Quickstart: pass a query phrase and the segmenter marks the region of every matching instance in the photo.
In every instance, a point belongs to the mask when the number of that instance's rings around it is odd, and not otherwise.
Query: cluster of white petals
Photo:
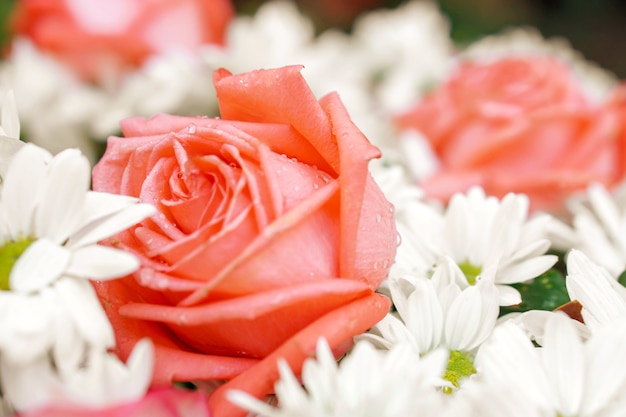
[[[445,211],[421,201],[405,204],[402,211],[397,213],[397,222],[402,241],[390,276],[401,276],[405,274],[428,274],[447,257],[454,259],[466,277],[460,284],[464,288],[481,280],[492,281],[500,292],[500,305],[518,304],[521,300],[519,292],[507,284],[527,281],[540,275],[552,267],[557,260],[556,256],[546,254],[551,245],[547,237],[547,227],[551,217],[547,215],[539,215],[529,218],[527,196],[519,194],[508,194],[502,200],[486,195],[480,187],[473,187],[466,194],[458,193],[454,195]]]
[[[484,344],[476,360],[481,370],[481,379],[466,393],[472,397],[476,415],[487,417],[496,416],[527,417],[576,416],[593,417],[623,415],[626,400],[623,395],[626,384],[626,373],[622,372],[626,364],[626,359],[623,354],[626,344],[626,320],[615,321],[603,326],[585,340],[578,331],[573,320],[561,313],[551,313],[546,323],[541,348],[535,347],[524,331],[512,322],[505,323],[495,329],[489,341]]]
[[[398,344],[388,351],[377,350],[366,341],[358,342],[351,352],[339,365],[324,339],[319,340],[316,359],[309,359],[304,363],[301,384],[284,361],[279,364],[281,378],[274,388],[279,406],[273,407],[242,392],[232,390],[229,396],[234,403],[263,417],[390,417],[414,415],[417,409],[422,416],[445,416],[442,405],[444,400],[432,387],[436,384],[445,367],[447,356],[445,350],[438,350],[420,358],[408,344]]]
[[[572,215],[571,226],[561,222],[554,221],[551,225],[551,238],[559,249],[564,250],[575,248],[585,253],[590,259],[606,268],[616,279],[626,268],[626,186],[623,185],[610,192],[600,184],[591,184],[587,190],[586,194],[570,199],[568,207]]]
[[[137,398],[143,395],[150,381],[152,372],[152,346],[148,341],[139,343],[127,366],[107,351],[115,345],[112,328],[88,279],[112,279],[127,275],[139,266],[138,260],[129,253],[99,245],[99,241],[126,229],[154,212],[154,208],[133,198],[90,191],[90,166],[88,160],[76,149],[67,149],[54,156],[33,144],[22,144],[12,137],[0,137],[1,148],[0,160],[5,161],[0,194],[0,326],[0,382],[3,399],[11,408],[21,411],[49,404],[83,404],[101,406]],[[15,132],[15,127],[2,116],[3,132]]]

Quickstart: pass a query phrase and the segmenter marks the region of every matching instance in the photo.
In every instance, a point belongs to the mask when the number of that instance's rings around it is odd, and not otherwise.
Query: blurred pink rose
[[[122,124],[123,137],[109,139],[106,153],[93,170],[94,190],[135,196],[156,206],[158,214],[108,242],[138,255],[143,267],[131,277],[99,284],[96,288],[116,331],[122,358],[137,339],[150,335],[156,346],[155,384],[166,384],[174,380],[232,380],[213,394],[210,402],[216,417],[237,415],[222,394],[229,388],[237,387],[260,397],[270,392],[278,376],[276,361],[284,357],[297,373],[305,358],[314,352],[317,340],[322,335],[339,354],[349,348],[353,336],[370,328],[388,312],[389,299],[374,292],[386,276],[393,261],[397,244],[393,209],[368,172],[368,160],[379,156],[379,150],[370,144],[352,122],[336,93],[317,100],[301,75],[296,66],[232,75],[224,70],[217,71],[214,78],[222,119],[196,118],[160,115],[150,119],[127,119]]]
[[[150,56],[171,49],[195,50],[203,44],[223,44],[226,28],[235,13],[230,0],[18,0],[11,18],[11,26],[15,35],[27,37],[42,51],[50,53],[66,63],[85,79],[93,81],[107,79],[139,66]]]
[[[18,417],[211,417],[205,395],[198,391],[190,391],[179,389],[157,389],[147,393],[145,397],[135,402],[99,409],[93,409],[85,407],[58,406],[20,413]]]
[[[538,56],[530,57],[511,57],[485,62],[464,62],[443,85],[433,91],[411,109],[396,119],[399,129],[415,129],[422,133],[430,143],[441,163],[441,169],[421,184],[428,196],[447,201],[453,193],[466,190],[473,185],[481,185],[488,194],[503,197],[508,191],[529,194],[533,209],[562,211],[564,200],[574,192],[585,189],[593,180],[610,186],[623,178],[625,166],[624,143],[624,101],[619,90],[602,105],[594,104],[586,99],[578,82],[565,64],[556,58]]]

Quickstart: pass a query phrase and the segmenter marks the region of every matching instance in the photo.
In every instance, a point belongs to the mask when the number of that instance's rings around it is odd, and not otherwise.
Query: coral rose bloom
[[[276,358],[285,358],[296,371],[307,356],[314,353],[317,339],[323,335],[339,354],[349,346],[353,336],[367,330],[384,316],[389,307],[388,299],[374,292],[391,267],[397,245],[393,209],[369,174],[367,162],[380,154],[353,124],[336,94],[330,94],[318,102],[295,66],[233,75],[222,69],[214,75],[222,119],[195,118],[160,115],[148,120],[131,118],[122,123],[123,138],[110,138],[105,155],[94,169],[93,180],[95,190],[131,195],[156,205],[159,213],[109,243],[131,250],[142,259],[142,268],[130,278],[99,284],[98,291],[116,329],[123,358],[138,338],[150,335],[156,344],[155,384],[183,380],[233,379],[211,396],[214,416],[234,414],[222,393],[234,387],[262,396],[270,392],[277,377]]]
[[[565,199],[576,191],[581,190],[594,181],[609,185],[618,181],[624,176],[624,168],[622,99],[617,94],[602,105],[590,103],[566,65],[554,57],[510,57],[488,62],[464,62],[445,83],[396,120],[400,129],[415,129],[424,135],[440,159],[441,169],[421,184],[429,196],[447,201],[455,192],[466,190],[473,185],[481,185],[488,194],[502,197],[508,192],[524,193],[529,195],[533,209],[544,209],[560,212]]]
[[[14,34],[28,38],[42,51],[52,54],[66,63],[82,77],[91,81],[107,80],[140,65],[150,56],[172,50],[194,51],[203,44],[223,44],[227,25],[235,14],[230,0],[20,0],[16,4],[11,21]]]

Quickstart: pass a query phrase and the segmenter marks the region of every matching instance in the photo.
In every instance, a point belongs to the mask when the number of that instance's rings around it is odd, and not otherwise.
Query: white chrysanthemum
[[[8,166],[0,193],[0,329],[0,359],[3,370],[0,374],[3,395],[11,403],[21,404],[19,399],[28,395],[23,390],[28,384],[24,379],[22,390],[6,388],[19,375],[34,384],[52,400],[62,395],[53,383],[45,383],[51,379],[39,373],[37,364],[48,363],[58,379],[67,385],[77,372],[96,372],[88,365],[114,345],[112,329],[88,279],[110,279],[126,275],[139,267],[139,262],[132,254],[96,244],[101,240],[122,231],[153,213],[154,208],[133,198],[89,191],[90,167],[87,159],[76,150],[66,150],[55,156],[32,144],[25,144],[13,156]],[[110,398],[110,392],[101,392],[102,398]],[[104,369],[113,369],[109,359]],[[25,401],[35,407],[40,403]]]
[[[572,48],[568,40],[564,38],[544,38],[537,29],[528,27],[509,29],[500,34],[487,36],[469,45],[461,54],[460,58],[498,58],[503,56],[537,54],[541,54],[558,57],[568,63],[581,82],[581,87],[585,89],[589,97],[596,100],[601,100],[619,81],[614,74],[586,60],[581,53]]]
[[[213,85],[212,73],[216,68],[208,66],[199,56],[194,56],[177,51],[152,57],[137,70],[128,74],[114,89],[106,92],[106,101],[102,104],[98,117],[89,120],[89,131],[94,138],[102,140],[119,131],[119,121],[130,116],[149,117],[157,113],[164,113],[184,115],[196,115],[217,116],[217,101]],[[213,45],[206,48],[218,48]]]
[[[186,55],[177,51],[157,56],[145,63],[142,67],[120,79],[112,80],[111,85],[94,85],[83,82],[68,68],[51,57],[39,51],[27,39],[16,39],[12,45],[12,52],[0,68],[1,85],[6,89],[13,89],[20,98],[18,106],[23,128],[32,142],[54,153],[69,148],[79,148],[92,162],[96,160],[98,143],[119,132],[119,120],[132,116],[149,116],[159,112],[188,115],[205,114],[213,109],[217,113],[215,96],[213,92],[212,74],[215,67],[208,67],[199,56]]]
[[[465,378],[471,376],[475,371],[472,363],[477,350],[490,334],[494,327],[499,313],[498,293],[493,284],[482,281],[463,290],[457,283],[463,280],[463,274],[455,263],[448,258],[436,268],[432,278],[407,276],[402,278],[392,278],[388,280],[388,287],[397,313],[390,313],[369,332],[358,337],[370,341],[383,348],[391,348],[397,344],[409,344],[422,355],[435,349],[444,348],[450,352],[450,361],[444,377],[443,385],[450,389],[459,387]]]
[[[572,213],[572,227],[555,222],[552,231],[555,241],[564,242],[559,245],[561,249],[577,248],[590,257],[593,261],[607,268],[614,277],[618,277],[626,268],[626,186],[619,187],[612,196],[601,184],[591,184],[588,189],[586,195],[573,199],[568,202],[569,209]]]
[[[377,350],[365,341],[358,342],[354,348],[338,365],[325,340],[321,339],[317,347],[317,359],[308,359],[303,366],[301,385],[285,362],[279,362],[280,379],[274,387],[279,406],[273,407],[242,392],[236,391],[229,392],[229,398],[238,405],[264,417],[395,417],[413,415],[437,416],[444,415],[443,402],[432,387],[445,367],[447,356],[445,351],[439,350],[421,358],[408,345],[397,345],[388,351]]]
[[[573,249],[567,256],[567,270],[566,285],[571,300],[578,300],[582,306],[581,314],[587,327],[593,332],[602,326],[616,320],[626,319],[626,289],[604,268],[594,263],[583,253]]]
[[[458,193],[453,196],[446,210],[442,212],[422,202],[417,202],[396,218],[402,242],[398,249],[398,255],[389,276],[400,276],[406,273],[428,274],[447,255],[459,265],[465,276],[462,287],[473,285],[481,279],[487,279],[494,282],[500,294],[500,305],[513,305],[522,301],[519,292],[507,284],[523,282],[539,276],[555,264],[557,256],[545,254],[550,246],[550,241],[546,239],[547,225],[550,219],[549,215],[539,215],[529,219],[528,214],[529,201],[525,195],[509,193],[501,201],[485,194],[481,188],[473,187],[465,194]]]
[[[491,339],[483,346],[476,361],[481,373],[480,383],[473,385],[472,392],[476,394],[474,403],[482,416],[539,417],[569,416],[592,417],[622,416],[626,405],[623,393],[626,388],[626,358],[623,354],[626,348],[626,321],[615,322],[604,326],[586,340],[582,340],[572,320],[561,313],[552,313],[547,321],[542,348],[535,348],[521,328],[512,323],[505,323],[495,329]]]
[[[69,70],[53,59],[40,53],[28,40],[16,39],[11,46],[12,51],[10,57],[3,61],[0,74],[3,90],[14,90],[17,97],[17,107],[23,128],[30,141],[54,153],[64,149],[77,147],[93,161],[96,153],[94,144],[89,136],[89,123],[101,116],[101,109],[105,99],[104,92],[94,87],[80,83]]]
[[[398,112],[404,110],[425,92],[431,86],[440,81],[451,62],[454,49],[449,33],[450,25],[435,3],[414,0],[391,10],[377,10],[363,15],[356,20],[353,32],[353,42],[355,50],[362,54],[361,71],[366,72],[371,79],[372,92],[382,109],[388,112]]]

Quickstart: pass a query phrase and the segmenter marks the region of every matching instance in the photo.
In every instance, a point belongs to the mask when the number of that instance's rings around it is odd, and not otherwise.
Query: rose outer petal
[[[220,387],[208,398],[213,417],[243,417],[247,415],[246,411],[231,403],[226,397],[228,390],[242,390],[258,398],[262,398],[273,391],[274,384],[279,378],[277,363],[279,359],[284,359],[297,376],[301,373],[303,362],[315,353],[318,339],[324,336],[331,348],[336,348],[354,336],[362,333],[382,319],[388,311],[391,303],[387,297],[377,293],[358,299],[337,309],[320,318],[295,335],[280,346],[273,352],[256,365]]]
[[[155,369],[152,382],[152,386],[168,386],[173,381],[187,381],[196,379],[200,376],[204,379],[230,379],[257,363],[255,359],[208,355],[196,352],[191,348],[180,343],[176,343],[166,327],[157,323],[129,318],[119,314],[119,308],[127,303],[138,302],[161,302],[165,301],[156,293],[150,293],[145,289],[141,288],[131,276],[120,279],[93,283],[102,305],[110,321],[115,333],[116,341],[115,353],[125,362],[136,343],[144,337],[149,337],[155,345]],[[146,298],[147,293],[154,296],[150,298]]]
[[[337,93],[331,93],[321,99],[321,105],[327,113],[332,125],[333,132],[336,137],[340,151],[340,178],[348,178],[340,189],[341,206],[340,277],[363,280],[375,291],[387,275],[394,259],[397,246],[397,235],[392,204],[385,197],[369,174],[368,163],[371,159],[380,157],[380,150],[371,144],[351,120]]]
[[[307,83],[300,73],[302,66],[288,66],[276,69],[251,71],[243,74],[233,75],[223,68],[214,72],[214,82],[219,103],[220,113],[223,119],[268,123],[281,123],[288,124],[309,140],[313,146],[335,173],[340,173],[339,151],[335,142],[331,140],[331,127],[327,117]],[[290,93],[285,96],[285,90]]]
[[[143,303],[135,303],[122,306],[119,310],[121,315],[137,319],[156,321],[167,324],[177,336],[200,351],[212,354],[261,358],[267,356],[278,346],[294,334],[320,317],[358,298],[365,296],[371,292],[367,285],[358,281],[332,278],[301,284],[236,298],[192,307],[177,307]],[[201,374],[196,379],[204,379]]]

